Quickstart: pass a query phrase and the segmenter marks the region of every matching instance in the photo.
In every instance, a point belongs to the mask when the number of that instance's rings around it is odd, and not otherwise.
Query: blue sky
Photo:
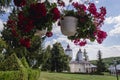
[[[66,36],[62,35],[61,30],[60,32],[60,27],[55,24],[53,26],[53,35],[54,33],[53,37],[49,38],[46,39],[44,43],[45,46],[54,44],[56,42],[61,42],[63,47],[64,47],[65,50],[68,43],[69,44],[71,48],[72,50],[73,48],[73,52],[74,56],[75,56],[80,47],[82,50],[82,52],[85,48],[87,52],[90,60],[97,59],[97,54],[98,50],[101,50],[103,58],[107,57],[111,57],[120,56],[120,7],[119,3],[120,5],[120,0],[98,0],[100,1],[90,0],[96,2],[97,7],[105,6],[107,10],[107,13],[105,22],[102,28],[103,30],[107,32],[108,36],[107,37],[103,42],[102,44],[99,44],[95,42],[94,43],[88,42],[88,44],[86,46],[82,47],[74,45],[74,43],[73,43],[69,40],[68,40]],[[8,14],[1,17],[0,18],[0,29],[1,31],[3,27],[2,23],[5,21],[6,21],[8,15]],[[65,0],[66,3],[68,3],[68,0]],[[75,1],[81,1],[79,0],[72,0]],[[52,1],[57,1],[55,0],[49,0]],[[9,8],[8,11],[6,12],[9,12]]]

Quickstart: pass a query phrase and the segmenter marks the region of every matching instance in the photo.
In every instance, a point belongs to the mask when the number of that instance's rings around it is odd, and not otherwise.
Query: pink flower
[[[80,4],[79,7],[79,9],[85,12],[87,8],[86,7],[84,4]]]
[[[103,40],[107,37],[107,33],[103,31],[99,30],[98,30],[96,35],[98,36],[96,38],[98,43],[101,44]]]
[[[105,7],[101,7],[100,10],[101,17],[102,15],[104,17],[106,14],[106,8]]]
[[[46,35],[48,37],[50,37],[54,34],[51,32],[47,32]]]
[[[80,39],[76,39],[73,41],[75,45],[78,45],[80,41]]]
[[[26,5],[26,0],[14,0],[14,4],[18,7],[22,7],[22,6]]]
[[[107,37],[107,33],[103,31],[99,30],[97,32],[97,36],[98,38],[102,38],[103,39]]]
[[[77,9],[79,7],[79,3],[77,2],[73,2],[72,5]]]
[[[56,22],[60,17],[60,10],[59,12],[58,7],[57,9],[56,7],[52,9],[53,17],[53,18]]]
[[[103,41],[103,39],[98,38],[97,41],[100,45]]]
[[[88,10],[91,14],[96,15],[97,11],[96,7],[94,3],[90,3],[88,9]]]
[[[80,41],[79,44],[81,46],[85,46],[86,42],[87,44],[86,40],[82,40],[84,41]]]

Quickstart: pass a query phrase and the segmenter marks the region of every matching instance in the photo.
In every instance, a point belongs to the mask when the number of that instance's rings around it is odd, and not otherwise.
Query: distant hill
[[[111,57],[107,58],[103,58],[103,62],[105,63],[106,67],[109,67],[109,65],[113,64],[113,60],[116,59],[117,60],[117,64],[120,64],[120,57]],[[97,61],[98,60],[92,60],[90,61],[91,63],[96,65]]]

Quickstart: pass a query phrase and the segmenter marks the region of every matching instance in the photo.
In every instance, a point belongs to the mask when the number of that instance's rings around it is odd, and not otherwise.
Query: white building
[[[73,61],[72,59],[69,64],[70,70],[70,72],[75,73],[88,73],[96,71],[96,66],[92,64],[88,61],[85,61],[83,58],[82,52],[80,48],[76,55],[76,59]],[[66,55],[68,55],[73,58],[72,48],[71,50],[69,45],[68,44],[66,51],[65,49]]]
[[[119,73],[120,75],[120,64],[116,65],[116,70],[114,64],[113,66],[112,64],[108,69],[112,75],[115,75],[117,70],[118,75]]]
[[[72,58],[73,57],[73,53],[71,48],[70,47],[68,43],[66,50],[65,48],[65,51],[66,55],[67,55]]]

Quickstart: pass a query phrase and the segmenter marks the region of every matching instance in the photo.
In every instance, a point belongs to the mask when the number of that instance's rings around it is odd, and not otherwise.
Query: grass
[[[41,75],[39,80],[116,80],[116,77],[115,76],[105,75],[92,75],[78,74],[74,74],[60,73],[53,73],[45,72],[41,72]],[[120,78],[120,77],[119,76],[119,78]]]

